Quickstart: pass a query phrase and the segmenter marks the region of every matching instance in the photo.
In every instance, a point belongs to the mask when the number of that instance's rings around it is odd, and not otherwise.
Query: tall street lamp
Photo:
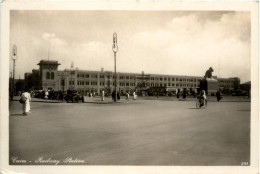
[[[115,65],[114,63],[115,74],[115,78],[114,76],[115,80],[114,78],[115,84],[115,91],[114,102],[118,101],[117,100],[117,82],[116,67],[116,54],[118,50],[117,41],[117,35],[114,31],[113,36],[113,44],[112,49],[114,53],[114,59]]]
[[[13,66],[13,80],[12,84],[13,82],[12,87],[12,91],[11,98],[13,101],[13,97],[15,92],[15,85],[14,87],[15,79],[15,62],[18,57],[17,54],[17,46],[15,45],[13,45],[12,52]]]

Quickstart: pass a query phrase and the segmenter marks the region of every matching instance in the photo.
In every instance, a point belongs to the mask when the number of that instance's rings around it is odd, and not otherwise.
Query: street
[[[247,101],[236,101],[234,100],[218,102],[209,100],[207,109],[196,109],[195,100],[180,101],[174,100],[152,100],[142,99],[126,101],[124,98],[118,103],[109,102],[112,100],[106,98],[106,102],[69,103],[65,103],[38,101],[31,102],[31,113],[26,116],[22,115],[22,105],[17,101],[10,101],[10,115],[9,119],[10,135],[10,164],[19,165],[139,165],[156,165],[215,166],[219,165],[224,166],[236,165],[240,166],[242,162],[248,162],[250,165],[250,108],[251,102]]]

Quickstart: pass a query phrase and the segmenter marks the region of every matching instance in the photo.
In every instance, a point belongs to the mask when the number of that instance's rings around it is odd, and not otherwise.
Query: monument
[[[201,80],[200,85],[200,89],[203,90],[201,89],[205,90],[207,95],[215,95],[217,91],[219,88],[219,84],[217,79],[213,78],[212,73],[213,72],[214,72],[213,68],[211,66],[206,72],[205,74],[204,79]]]

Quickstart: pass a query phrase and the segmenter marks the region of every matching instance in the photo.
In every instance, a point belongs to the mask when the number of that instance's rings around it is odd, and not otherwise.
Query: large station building
[[[115,87],[114,72],[110,71],[104,71],[103,67],[100,71],[95,71],[72,69],[58,70],[59,65],[58,61],[50,60],[42,60],[38,63],[39,69],[35,69],[30,73],[25,73],[25,87],[30,88],[36,90],[46,90],[65,91],[70,89],[75,90],[81,91],[81,93],[86,94],[91,91],[99,94],[102,90],[109,92],[113,91]],[[189,76],[154,74],[146,74],[143,72],[137,73],[117,72],[117,90],[123,92],[130,91],[130,92],[138,89],[150,87],[165,87],[170,90],[183,89],[191,89],[195,90],[199,87],[200,81],[204,77],[194,76]],[[226,90],[233,90],[239,87],[240,79],[236,77],[232,78],[220,78],[214,77],[218,80],[220,88]]]

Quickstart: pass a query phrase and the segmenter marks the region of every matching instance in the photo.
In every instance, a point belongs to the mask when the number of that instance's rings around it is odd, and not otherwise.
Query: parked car
[[[233,90],[232,96],[247,96],[247,92],[242,90],[235,90],[234,92]]]
[[[71,102],[70,101],[74,103],[75,102],[79,102],[80,101],[84,102],[84,97],[77,92],[79,91],[73,90],[67,90],[67,93],[64,98],[67,102]]]

